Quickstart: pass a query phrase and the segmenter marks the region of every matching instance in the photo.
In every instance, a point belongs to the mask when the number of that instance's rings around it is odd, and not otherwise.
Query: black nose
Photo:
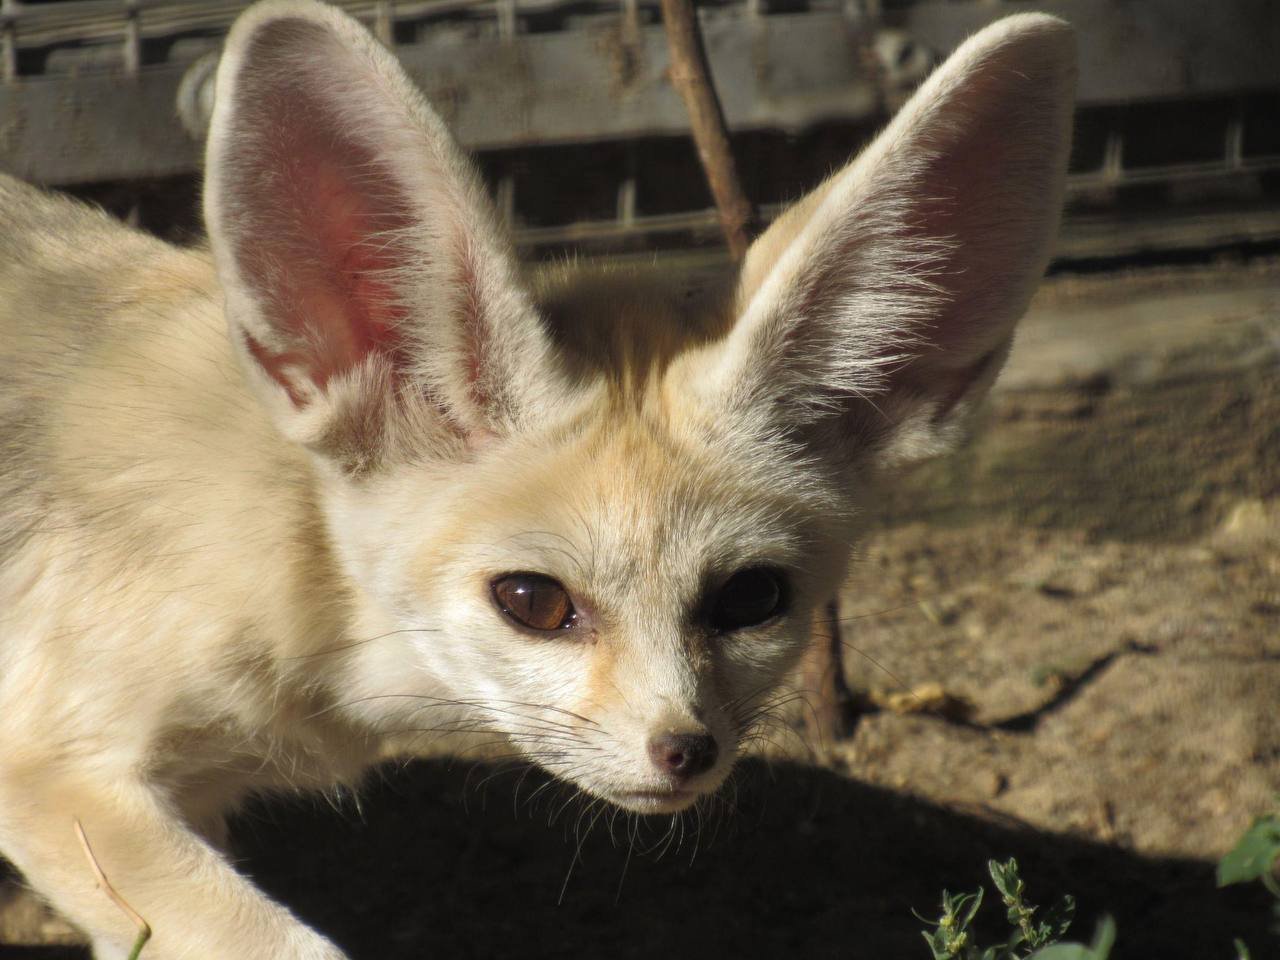
[[[718,755],[718,747],[714,737],[708,734],[665,734],[652,739],[648,746],[649,755],[656,766],[663,772],[684,778],[689,778],[704,772],[714,766]]]

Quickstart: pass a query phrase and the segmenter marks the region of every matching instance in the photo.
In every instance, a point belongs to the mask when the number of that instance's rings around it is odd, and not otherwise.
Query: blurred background
[[[353,805],[263,808],[241,824],[243,867],[358,956],[590,956],[923,957],[914,909],[932,915],[939,890],[975,888],[987,857],[1017,853],[1039,902],[1063,891],[1080,895],[1081,938],[1104,911],[1120,922],[1116,957],[1224,958],[1238,935],[1261,957],[1280,956],[1263,896],[1214,889],[1211,863],[1280,792],[1280,158],[1280,6],[1268,0],[735,0],[697,4],[746,193],[768,218],[854,154],[955,44],[984,24],[1015,11],[1048,10],[1080,31],[1080,87],[1068,206],[1052,265],[971,445],[882,491],[868,505],[869,533],[840,600],[847,735],[837,741],[806,729],[804,699],[785,704],[724,803],[684,823],[667,862],[644,857],[631,823],[596,830],[553,788],[533,807],[519,799],[524,776],[492,780],[470,764],[423,764],[368,791],[362,819]],[[709,269],[728,262],[683,105],[668,82],[666,42],[653,0],[350,0],[342,3],[393,48],[479,164],[526,257],[660,258]],[[136,225],[179,242],[199,242],[199,164],[220,40],[242,4],[228,0],[0,0],[0,170],[90,199]],[[5,909],[0,895],[0,943],[75,941],[44,913]]]
[[[1069,19],[1081,33],[1081,81],[1068,222],[1057,252],[1062,262],[1280,240],[1280,12],[1266,0],[1059,0],[1037,4],[1017,0],[737,0],[698,4],[715,83],[725,109],[747,194],[769,214],[804,191],[859,148],[938,60],[977,27],[1012,12],[1039,8]],[[350,0],[339,4],[364,19],[401,58],[467,149],[474,151],[523,248],[537,255],[687,248],[719,242],[716,217],[690,142],[685,111],[666,79],[667,55],[656,2],[637,0]],[[1,0],[0,169],[35,182],[76,190],[158,232],[182,237],[198,233],[193,199],[220,38],[243,3],[217,0]]]

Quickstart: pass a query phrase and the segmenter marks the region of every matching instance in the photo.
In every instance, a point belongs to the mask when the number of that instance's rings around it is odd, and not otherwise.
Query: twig
[[[756,213],[741,187],[730,145],[726,122],[713,85],[699,25],[692,0],[660,0],[670,56],[669,77],[685,103],[701,165],[714,198],[729,251],[735,261],[744,257],[757,224]],[[844,680],[840,626],[834,599],[828,607],[827,629],[819,629],[802,667],[802,683],[817,696],[808,726],[821,745],[827,746],[851,734],[850,714],[851,696]]]
[[[825,617],[817,618],[810,646],[804,655],[801,667],[801,683],[804,689],[813,695],[812,709],[805,715],[805,725],[811,738],[824,750],[852,734],[851,714],[853,699],[844,679],[841,630],[837,600],[831,600],[824,609]]]
[[[755,217],[754,210],[743,191],[737,174],[722,110],[711,81],[703,42],[692,0],[660,0],[670,55],[669,78],[683,100],[690,119],[692,133],[702,166],[715,202],[730,254],[737,261],[746,254]]]
[[[127,960],[138,960],[143,947],[151,937],[151,929],[149,925],[111,885],[92,850],[80,820],[76,818],[74,822],[75,831],[82,849],[99,886],[116,905],[136,926],[139,932]]]

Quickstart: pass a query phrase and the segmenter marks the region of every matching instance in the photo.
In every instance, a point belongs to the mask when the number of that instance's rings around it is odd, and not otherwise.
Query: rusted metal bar
[[[0,0],[0,33],[0,78],[7,82],[17,78],[17,48],[16,26],[13,20],[17,12],[18,0]]]
[[[732,257],[737,260],[745,256],[754,219],[754,211],[741,188],[730,146],[724,115],[712,84],[709,67],[692,0],[662,0],[661,5],[670,54],[669,79],[680,94],[690,118],[691,131],[699,157],[717,208],[725,238]]]
[[[600,30],[574,29],[500,36],[494,31],[460,38],[456,31],[422,31],[416,40],[396,44],[395,53],[468,150],[486,150],[689,135],[689,119],[680,98],[666,78],[667,48],[662,26],[641,26],[629,41],[628,70],[620,75],[617,46],[602,42]],[[167,176],[197,171],[201,154],[198,117],[186,113],[174,120],[178,89],[190,70],[211,76],[198,58],[217,49],[213,38],[187,38],[167,62],[146,65],[123,88],[124,71],[117,58],[91,69],[56,71],[21,77],[21,83],[0,84],[0,113],[6,134],[0,138],[0,171],[51,185]],[[727,119],[734,130],[803,130],[834,119],[870,117],[877,106],[874,84],[850,57],[839,14],[767,17],[751,30],[741,18],[727,17],[705,27]],[[152,35],[152,7],[140,3],[142,38]],[[403,23],[412,0],[396,0],[395,22]],[[26,44],[25,19],[16,24],[19,48]],[[543,0],[520,0],[519,12],[538,8]],[[762,64],[788,64],[786,69],[766,69]]]
[[[174,42],[150,49],[167,52],[165,63],[146,63],[130,78],[117,51],[124,29],[124,0],[75,0],[69,3],[32,5],[0,0],[0,41],[4,41],[4,69],[20,82],[0,83],[0,170],[52,185],[190,174],[198,169],[203,121],[197,109],[174,110],[180,87],[194,70],[210,76],[200,58],[217,50],[215,30],[244,0],[133,1],[141,44],[178,32]],[[395,51],[464,145],[473,151],[688,135],[689,115],[667,78],[668,52],[663,27],[643,24],[655,0],[598,0],[600,15],[565,21],[564,29],[498,37],[495,3],[483,0],[345,0],[344,7],[376,23],[381,9],[383,30],[441,11],[484,10],[494,18],[490,27],[475,33],[447,25],[403,36]],[[884,111],[878,71],[904,73],[893,82],[906,93],[917,71],[896,66],[912,46],[925,51],[914,58],[927,65],[927,51],[944,49],[898,29],[899,43],[877,45],[875,64],[850,53],[874,25],[833,12],[767,13],[751,20],[743,7],[728,7],[700,26],[726,121],[737,132],[799,133],[824,124],[874,122]],[[1133,21],[1126,8],[1082,31],[1082,56],[1094,66],[1082,75],[1082,102],[1096,106],[1166,88],[1171,96],[1191,86],[1196,97],[1257,88],[1262,68],[1236,48],[1238,34],[1253,37],[1257,46],[1280,43],[1280,13],[1243,0],[1248,25],[1228,32],[1215,8],[1201,7]],[[1107,189],[1104,172],[1122,184],[1227,175],[1241,176],[1276,168],[1277,158],[1244,150],[1238,161],[1133,169],[1124,165],[1074,174],[1071,189]],[[913,5],[908,12],[920,30],[945,42],[1006,5],[958,3]],[[1147,29],[1155,46],[1112,57],[1106,52],[1123,42],[1122,29]],[[1044,0],[1062,12],[1101,15],[1094,0]],[[69,41],[78,31],[83,42],[51,49],[47,56],[22,56],[59,37]],[[519,0],[520,14],[564,6],[564,0]],[[621,19],[625,56],[602,28]],[[1168,75],[1167,53],[1186,67]],[[637,229],[646,229],[643,200],[636,210]],[[80,23],[63,15],[66,8],[84,10]],[[1100,71],[1108,80],[1099,86],[1089,79]],[[199,107],[209,99],[200,95],[186,105]],[[1271,63],[1271,90],[1280,85]],[[1149,0],[1163,11],[1171,0]],[[1165,19],[1180,27],[1169,33]]]
[[[142,61],[140,19],[141,15],[135,0],[125,0],[125,17],[122,35],[123,51],[122,58],[125,75],[131,77],[136,77],[141,66]]]
[[[1272,243],[1280,240],[1280,209],[1274,204],[1260,203],[1255,209],[1219,211],[1197,209],[1193,217],[1171,207],[1166,216],[1139,218],[1112,213],[1068,215],[1054,247],[1053,259],[1068,261],[1105,257],[1131,256],[1155,250],[1187,250],[1230,246],[1235,244]],[[642,238],[659,242],[665,237],[680,235],[705,240],[719,235],[718,217],[712,209],[670,214],[637,216],[628,224],[619,219],[590,220],[555,226],[520,227],[514,232],[517,245],[525,250],[570,246],[605,251],[627,246],[627,242]],[[780,212],[780,206],[768,205],[760,208],[762,220],[767,222]],[[1092,191],[1105,184],[1091,178],[1080,181]]]
[[[515,38],[518,27],[517,0],[498,0],[496,10],[499,36],[506,42],[510,42]]]
[[[394,0],[378,0],[375,6],[373,25],[373,31],[381,43],[389,48],[394,46],[394,35],[395,13],[393,6]]]

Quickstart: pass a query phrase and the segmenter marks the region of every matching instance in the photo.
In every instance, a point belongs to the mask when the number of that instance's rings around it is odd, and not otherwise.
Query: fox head
[[[774,222],[731,275],[693,284],[656,271],[558,269],[525,275],[474,170],[391,54],[345,14],[309,0],[267,0],[238,20],[221,61],[207,157],[205,212],[232,340],[248,379],[285,439],[309,451],[332,551],[350,588],[360,642],[333,678],[362,720],[383,728],[433,726],[424,704],[451,707],[453,722],[502,731],[523,754],[590,793],[636,811],[677,811],[722,783],[756,716],[807,644],[815,611],[840,585],[870,478],[949,448],[1000,368],[1056,233],[1069,142],[1075,55],[1070,28],[1047,15],[1010,16],[967,41],[925,84],[866,151]]]

